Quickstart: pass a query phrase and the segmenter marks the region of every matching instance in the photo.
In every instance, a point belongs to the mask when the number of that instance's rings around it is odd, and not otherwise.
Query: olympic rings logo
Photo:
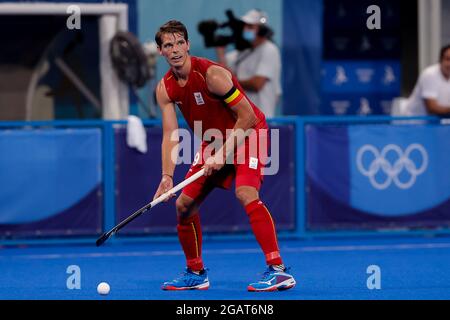
[[[357,151],[356,160],[357,167],[360,173],[368,177],[370,182],[373,187],[379,190],[383,190],[387,188],[393,183],[400,189],[409,189],[414,185],[418,176],[425,172],[428,166],[428,154],[425,148],[419,144],[410,144],[404,152],[399,146],[393,144],[389,144],[380,151],[372,145],[364,145]],[[413,151],[419,152],[421,160],[418,166],[410,157]],[[400,173],[405,170],[409,173],[410,177],[407,181],[401,181],[399,177]],[[363,157],[367,155],[372,155],[373,159],[367,168],[363,163]],[[375,177],[381,170],[386,175],[385,182],[379,182]],[[392,163],[387,159],[387,155],[393,152],[396,156],[396,160]]]

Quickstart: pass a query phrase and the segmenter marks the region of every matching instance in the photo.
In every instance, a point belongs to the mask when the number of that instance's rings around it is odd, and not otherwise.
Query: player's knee
[[[183,214],[187,212],[189,208],[188,203],[179,197],[176,201],[176,209],[178,214]]]
[[[257,188],[243,186],[245,187],[241,187],[237,188],[235,193],[237,198],[244,207],[253,201],[259,198],[258,191],[255,189]]]
[[[190,212],[194,205],[194,201],[191,199],[186,197],[182,195],[179,196],[176,201],[176,207],[177,213],[179,217],[188,216],[190,215]]]

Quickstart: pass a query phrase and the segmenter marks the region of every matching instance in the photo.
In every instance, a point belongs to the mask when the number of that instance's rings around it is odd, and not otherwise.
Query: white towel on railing
[[[147,151],[147,138],[145,129],[143,124],[140,118],[133,115],[128,115],[127,132],[127,145],[131,148],[136,148],[140,152],[145,154]]]

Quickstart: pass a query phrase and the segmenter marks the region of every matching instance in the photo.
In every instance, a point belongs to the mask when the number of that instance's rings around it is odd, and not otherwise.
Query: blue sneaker
[[[279,271],[275,269],[270,265],[267,270],[263,274],[262,278],[257,282],[252,283],[248,285],[248,291],[254,292],[269,291],[277,291],[287,290],[295,286],[296,282],[292,275],[288,273],[289,268],[287,268],[283,271]]]
[[[188,268],[186,268],[186,271],[178,278],[171,281],[166,282],[161,286],[162,290],[207,290],[209,287],[209,281],[207,275],[207,269],[204,270],[198,275]]]

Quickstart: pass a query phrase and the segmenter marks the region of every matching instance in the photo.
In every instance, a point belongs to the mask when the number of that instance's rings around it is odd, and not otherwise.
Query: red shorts
[[[181,192],[193,199],[196,199],[216,187],[230,189],[234,178],[235,180],[235,187],[246,186],[250,186],[259,190],[263,179],[263,170],[267,160],[269,142],[267,129],[259,129],[250,136],[246,138],[244,143],[238,149],[234,156],[234,162],[231,164],[227,164],[220,170],[207,177],[203,176],[185,187]],[[199,150],[195,156],[194,161],[186,175],[186,179],[199,171],[203,167],[205,158],[208,158],[210,152],[204,150],[209,145],[203,142]]]

